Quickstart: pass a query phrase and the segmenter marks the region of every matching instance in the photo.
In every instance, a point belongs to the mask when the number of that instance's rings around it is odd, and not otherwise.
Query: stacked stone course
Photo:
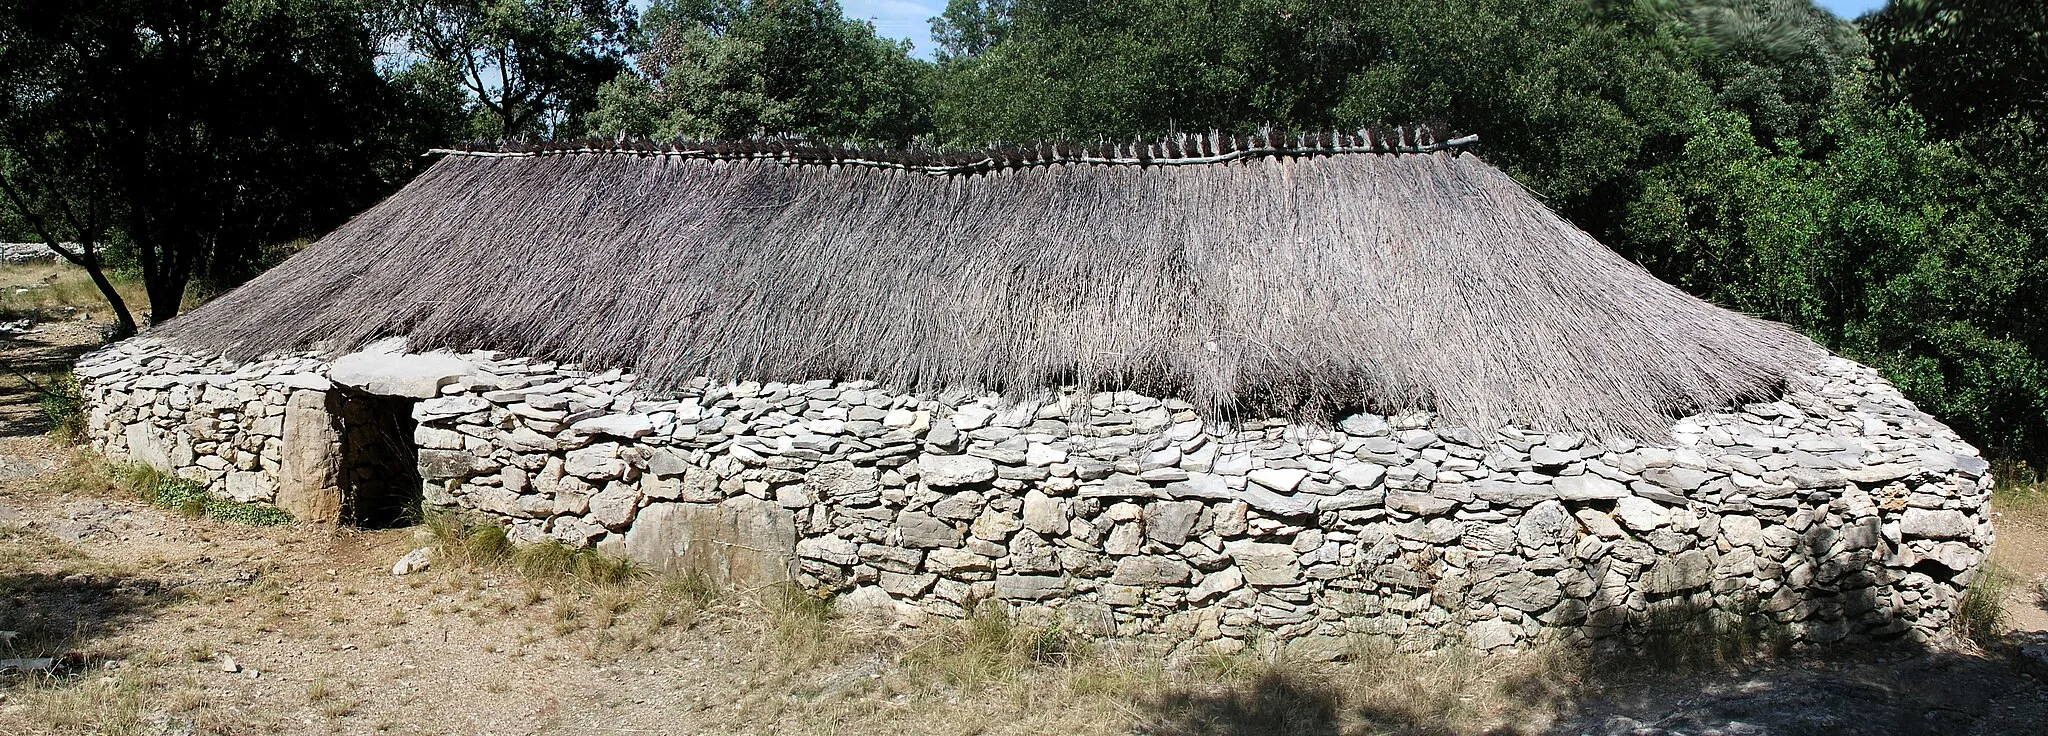
[[[1708,625],[1781,635],[1796,645],[1940,637],[1990,544],[1988,467],[1975,451],[1862,365],[1834,360],[1778,401],[1679,419],[1660,446],[1506,427],[1492,431],[1438,426],[1431,414],[1353,415],[1327,428],[1266,419],[1212,424],[1185,403],[1128,393],[1063,393],[1017,406],[980,394],[898,395],[865,381],[724,384],[700,379],[671,392],[642,392],[632,375],[475,352],[413,407],[426,502],[498,517],[518,541],[554,539],[745,582],[784,578],[837,595],[841,606],[910,623],[962,616],[979,601],[1005,601],[1021,616],[1097,635],[1160,636],[1209,651],[1232,651],[1262,636],[1313,643],[1363,633],[1426,648],[1455,640],[1492,650],[1546,637],[1626,642],[1663,628]],[[96,449],[159,464],[238,500],[262,501],[284,467],[286,410],[328,390],[321,359],[298,355],[235,367],[188,358],[140,340],[95,354],[80,365]]]

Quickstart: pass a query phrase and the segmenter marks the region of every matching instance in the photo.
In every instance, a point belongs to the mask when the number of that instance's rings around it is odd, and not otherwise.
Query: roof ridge
[[[799,165],[858,165],[937,175],[969,174],[1005,169],[1068,164],[1153,166],[1217,164],[1245,158],[1283,156],[1323,156],[1345,154],[1413,154],[1449,151],[1456,153],[1480,140],[1476,133],[1442,140],[1430,124],[1344,132],[1282,134],[1268,129],[1252,135],[1225,135],[1212,129],[1207,135],[1181,133],[1154,141],[1075,143],[1052,141],[1021,145],[999,144],[982,151],[940,151],[913,149],[874,149],[819,143],[795,138],[734,141],[689,141],[657,142],[635,139],[591,139],[529,143],[520,142],[480,143],[458,148],[433,149],[428,153],[501,159],[584,154],[620,154],[637,156],[759,161]]]

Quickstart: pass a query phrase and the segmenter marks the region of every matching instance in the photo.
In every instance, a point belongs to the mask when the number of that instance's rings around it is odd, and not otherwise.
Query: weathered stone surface
[[[1641,532],[1646,532],[1669,523],[1671,515],[1669,510],[1654,502],[1643,498],[1631,496],[1619,499],[1616,504],[1615,516],[1628,528]]]
[[[925,513],[917,512],[903,512],[896,517],[896,524],[901,533],[902,545],[906,547],[919,548],[940,548],[959,547],[964,544],[964,538],[958,530],[944,521]]]
[[[1204,575],[1199,584],[1189,593],[1189,602],[1198,604],[1239,589],[1245,584],[1245,579],[1237,567],[1227,567]]]
[[[571,429],[589,434],[595,434],[626,438],[640,438],[653,434],[656,424],[653,417],[640,415],[605,415],[582,420],[571,425]]]
[[[458,450],[439,450],[423,449],[418,452],[418,469],[422,478],[429,479],[456,478],[466,476],[474,472],[476,466],[475,457],[466,451]]]
[[[1345,466],[1333,472],[1333,477],[1349,488],[1368,489],[1378,486],[1383,480],[1386,474],[1386,469],[1380,465],[1368,463],[1359,463]]]
[[[1144,528],[1147,538],[1169,547],[1178,547],[1186,542],[1199,518],[1203,505],[1194,501],[1161,501],[1147,504],[1144,513]]]
[[[843,461],[818,465],[805,475],[805,484],[822,497],[828,499],[858,499],[879,498],[881,480],[880,471],[872,467],[860,467]]]
[[[1760,520],[1752,516],[1742,515],[1723,516],[1720,522],[1721,536],[1731,545],[1751,547],[1761,549],[1764,543],[1763,531]]]
[[[1529,508],[1517,523],[1516,536],[1521,544],[1532,548],[1570,543],[1575,536],[1577,527],[1570,513],[1561,502],[1553,500],[1539,503]]]
[[[624,555],[637,562],[661,570],[688,570],[706,574],[714,584],[753,587],[789,580],[796,555],[796,528],[792,513],[771,502],[742,496],[711,504],[671,502],[652,503],[640,510],[631,530],[625,534]]]
[[[1706,554],[1698,549],[1670,557],[1658,558],[1644,579],[1643,586],[1645,592],[1651,595],[1662,595],[1704,587],[1712,580],[1713,566]]]
[[[281,460],[277,478],[276,504],[298,521],[313,523],[336,523],[341,521],[342,502],[337,473],[342,463],[339,426],[336,417],[327,409],[327,395],[320,391],[303,390],[291,392],[285,408],[281,430]]]
[[[1036,490],[1031,490],[1024,498],[1022,513],[1024,526],[1036,533],[1049,536],[1065,535],[1069,527],[1069,519],[1065,501],[1048,496]]]
[[[799,540],[796,544],[795,550],[800,557],[820,560],[843,566],[850,566],[858,563],[860,559],[857,553],[857,546],[854,542],[835,536],[810,537]]]
[[[1285,517],[1312,515],[1316,512],[1318,502],[1317,497],[1310,495],[1285,496],[1258,486],[1248,486],[1237,496],[1252,507],[1264,512]]]
[[[1353,650],[1349,640],[1343,637],[1323,635],[1312,635],[1288,641],[1285,647],[1288,657],[1299,661],[1316,662],[1334,662],[1349,659]]]
[[[1519,628],[1500,619],[1488,619],[1466,626],[1466,639],[1469,645],[1482,651],[1497,649],[1514,645],[1520,638]]]
[[[633,485],[614,481],[607,484],[604,490],[590,497],[587,519],[613,530],[621,530],[631,521],[640,498],[639,489]]]
[[[1422,515],[1436,515],[1446,513],[1458,504],[1450,500],[1435,497],[1427,493],[1399,491],[1387,491],[1384,501],[1388,509]]]
[[[948,576],[958,576],[969,573],[988,573],[994,571],[994,562],[991,558],[962,549],[952,548],[937,548],[927,553],[925,557],[926,570]]]
[[[1011,599],[1042,600],[1064,594],[1066,587],[1063,577],[1053,575],[998,575],[995,580],[995,593],[998,598]]]
[[[1642,475],[1644,479],[1650,482],[1678,492],[1690,492],[1696,490],[1713,478],[1712,474],[1697,469],[1682,467],[1649,468]]]
[[[888,571],[882,571],[877,574],[882,589],[891,595],[900,598],[913,598],[921,595],[930,590],[939,578],[938,574],[916,574]]]
[[[1300,582],[1300,569],[1297,564],[1298,554],[1288,545],[1243,541],[1227,541],[1224,552],[1234,560],[1245,581],[1253,585],[1266,586],[1290,585]]]
[[[1286,468],[1263,468],[1250,471],[1247,475],[1247,481],[1274,492],[1284,494],[1293,492],[1296,488],[1309,475],[1305,470]]]
[[[989,459],[967,455],[925,455],[920,457],[919,464],[925,484],[936,487],[953,487],[985,482],[995,479],[995,464]]]
[[[1584,474],[1572,476],[1562,476],[1556,479],[1553,484],[1560,497],[1566,501],[1590,501],[1619,499],[1629,495],[1627,488],[1620,483],[1592,474]]]
[[[1234,494],[1230,489],[1222,476],[1203,472],[1191,472],[1186,480],[1168,483],[1165,487],[1167,497],[1178,499],[1195,499],[1216,500],[1233,498]]]
[[[1152,586],[1178,584],[1186,581],[1192,575],[1192,568],[1183,561],[1161,556],[1135,556],[1119,559],[1110,583],[1120,585]]]
[[[1583,525],[1590,534],[1603,539],[1618,539],[1627,535],[1609,514],[1592,509],[1582,509],[1573,513],[1576,519]]]
[[[1960,511],[1947,509],[1935,510],[1915,508],[1906,510],[1901,521],[1901,533],[1908,538],[1949,539],[1961,539],[1969,537],[1975,530],[1976,524],[1966,515]]]
[[[376,351],[365,351],[342,356],[329,367],[328,376],[333,382],[376,395],[426,399],[439,396],[441,388],[476,373],[476,367],[470,362],[445,353],[411,354]]]

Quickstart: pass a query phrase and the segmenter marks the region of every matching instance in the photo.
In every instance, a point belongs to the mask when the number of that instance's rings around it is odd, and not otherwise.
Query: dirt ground
[[[1467,653],[1369,654],[1341,664],[1294,663],[1258,655],[1171,662],[1133,645],[1057,642],[992,624],[939,631],[889,631],[820,616],[820,606],[757,592],[711,593],[682,581],[649,579],[609,586],[528,575],[503,565],[465,566],[445,559],[426,572],[394,577],[392,561],[429,541],[423,529],[368,531],[303,525],[261,528],[186,516],[141,504],[74,451],[47,437],[31,391],[0,374],[0,661],[0,727],[0,734],[772,734],[1582,734],[1659,736],[1847,734],[2048,734],[2048,612],[2040,595],[2048,574],[2048,512],[2034,505],[2008,508],[2000,520],[1998,559],[2017,579],[2006,602],[2012,633],[1981,651],[1852,653],[1837,657],[1663,670],[1643,663],[1585,661],[1554,652],[1488,660]],[[72,322],[19,338],[0,338],[0,357],[28,372],[53,371],[95,339],[92,325]]]

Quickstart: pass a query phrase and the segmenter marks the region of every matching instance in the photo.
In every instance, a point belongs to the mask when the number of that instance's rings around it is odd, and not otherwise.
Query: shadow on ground
[[[14,632],[0,643],[0,659],[54,658],[54,671],[65,671],[91,664],[87,655],[81,654],[93,640],[151,616],[165,601],[155,580],[85,575],[57,576],[39,573],[0,576],[0,632]]]
[[[1528,693],[1520,703],[1533,717],[1480,733],[1502,736],[1979,736],[2048,733],[2048,694],[2043,691],[2045,670],[2006,646],[1981,655],[1920,651],[1898,644],[1876,649],[1720,668],[1662,667],[1643,660],[1609,659],[1583,667],[1584,684],[1562,688],[1558,682],[1502,682],[1499,687]],[[1426,702],[1432,695],[1374,703],[1351,703],[1341,682],[1271,674],[1232,692],[1172,692],[1147,705],[1142,732],[1156,736],[1227,736],[1373,734],[1448,736],[1472,731],[1448,727],[1441,717],[1442,703]]]
[[[60,375],[70,370],[77,358],[95,347],[94,340],[82,344],[68,335],[52,338],[49,333],[0,337],[0,394],[0,437],[16,437],[40,435],[48,431],[49,427],[39,408],[40,393],[30,380],[47,388],[51,377]]]

